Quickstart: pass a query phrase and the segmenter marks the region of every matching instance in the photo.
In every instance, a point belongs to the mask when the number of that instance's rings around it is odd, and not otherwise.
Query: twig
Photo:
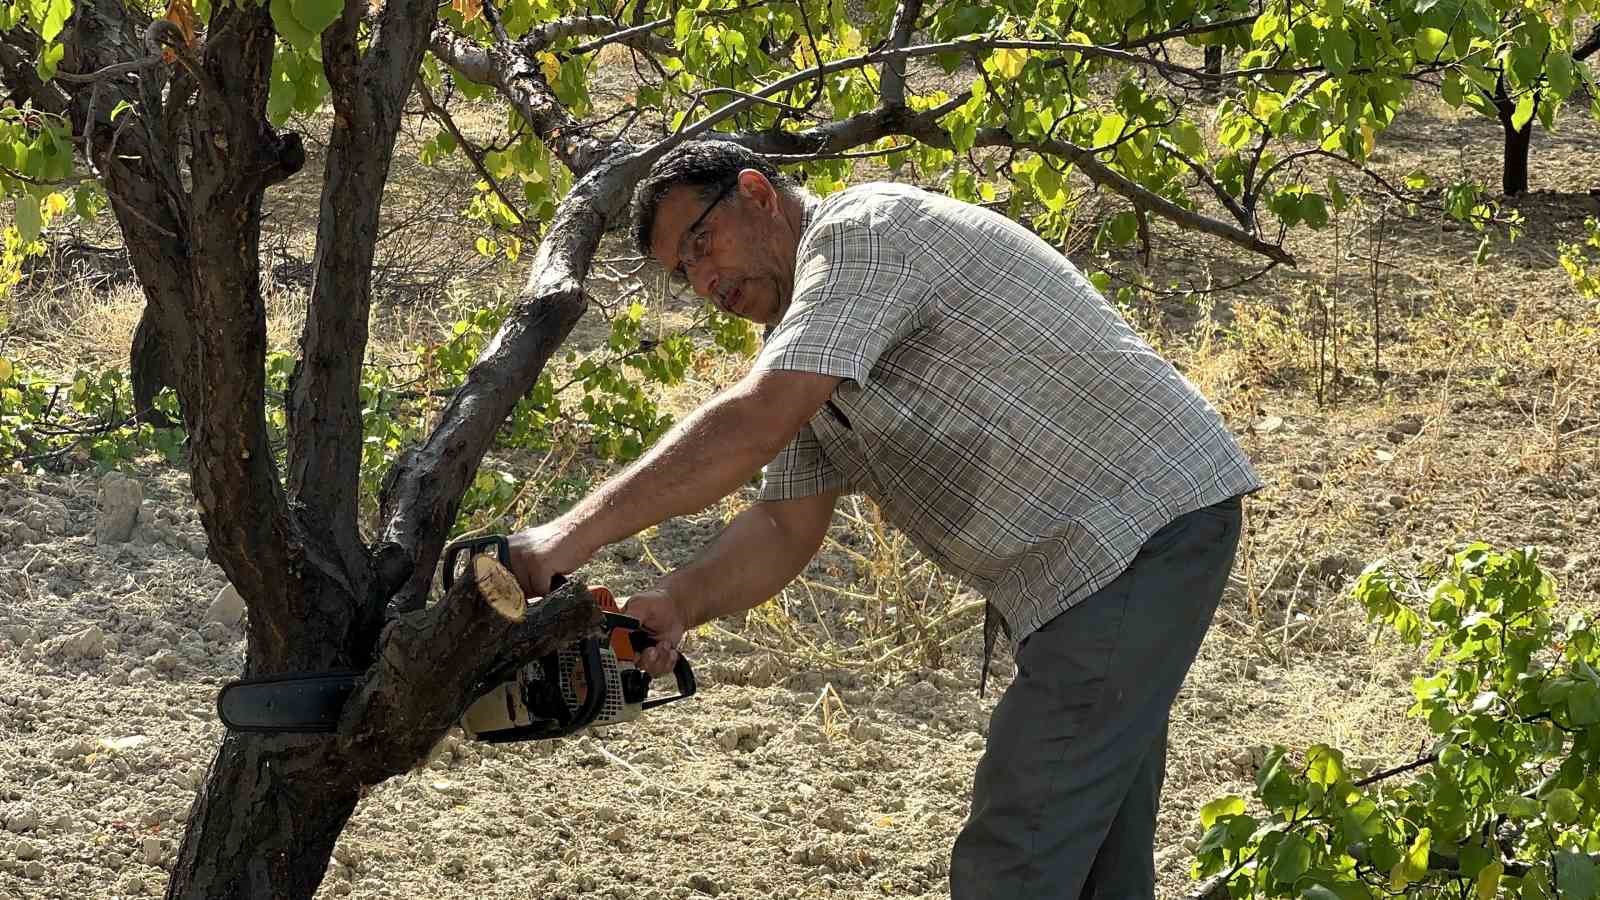
[[[602,36],[593,41],[575,46],[566,52],[572,55],[581,55],[598,49],[612,43],[621,43],[632,46],[637,39],[674,21],[670,16]],[[657,50],[653,47],[634,47],[638,49]],[[645,4],[639,3],[637,9],[643,11]]]
[[[419,77],[416,82],[416,88],[424,110],[435,117],[450,133],[478,173],[517,220],[517,225],[526,226],[527,219],[500,187],[498,180],[488,170],[478,149],[466,138],[447,111],[435,101],[423,79]]]
[[[58,70],[55,77],[68,83],[87,84],[110,79],[164,65],[160,53],[131,61],[109,65],[87,73],[75,73]]]
[[[1409,763],[1380,771],[1353,783],[1355,787],[1365,787],[1374,783],[1430,765],[1437,761],[1437,753],[1430,753]]]

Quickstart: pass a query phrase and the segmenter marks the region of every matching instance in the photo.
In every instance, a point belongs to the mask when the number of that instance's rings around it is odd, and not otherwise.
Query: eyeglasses
[[[725,185],[688,227],[681,238],[677,249],[678,264],[671,274],[678,281],[683,284],[688,284],[687,269],[699,263],[708,249],[709,237],[700,227],[709,214],[715,208],[738,187],[737,179]]]

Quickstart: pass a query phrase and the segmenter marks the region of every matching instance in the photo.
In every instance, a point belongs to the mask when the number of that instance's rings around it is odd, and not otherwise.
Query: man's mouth
[[[742,289],[735,287],[724,292],[722,306],[725,311],[731,314],[738,315],[742,315],[741,302],[743,298]]]

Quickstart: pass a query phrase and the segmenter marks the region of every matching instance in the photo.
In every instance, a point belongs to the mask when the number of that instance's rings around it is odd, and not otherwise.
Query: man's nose
[[[694,265],[688,268],[688,276],[692,287],[696,294],[703,299],[711,299],[715,280],[714,273],[711,266],[705,265],[703,261],[697,261]]]

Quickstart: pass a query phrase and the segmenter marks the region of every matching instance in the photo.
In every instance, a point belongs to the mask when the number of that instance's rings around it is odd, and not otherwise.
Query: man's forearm
[[[663,576],[657,585],[674,600],[689,627],[752,608],[775,595],[801,572],[820,547],[830,517],[834,498],[833,494],[788,503],[803,505],[797,513],[785,516],[775,515],[776,503],[759,503],[742,512],[689,563]]]
[[[749,397],[733,394],[719,397],[694,411],[644,456],[608,481],[551,524],[571,531],[574,539],[589,553],[675,516],[698,512],[738,489],[775,456],[782,445],[753,425]]]

